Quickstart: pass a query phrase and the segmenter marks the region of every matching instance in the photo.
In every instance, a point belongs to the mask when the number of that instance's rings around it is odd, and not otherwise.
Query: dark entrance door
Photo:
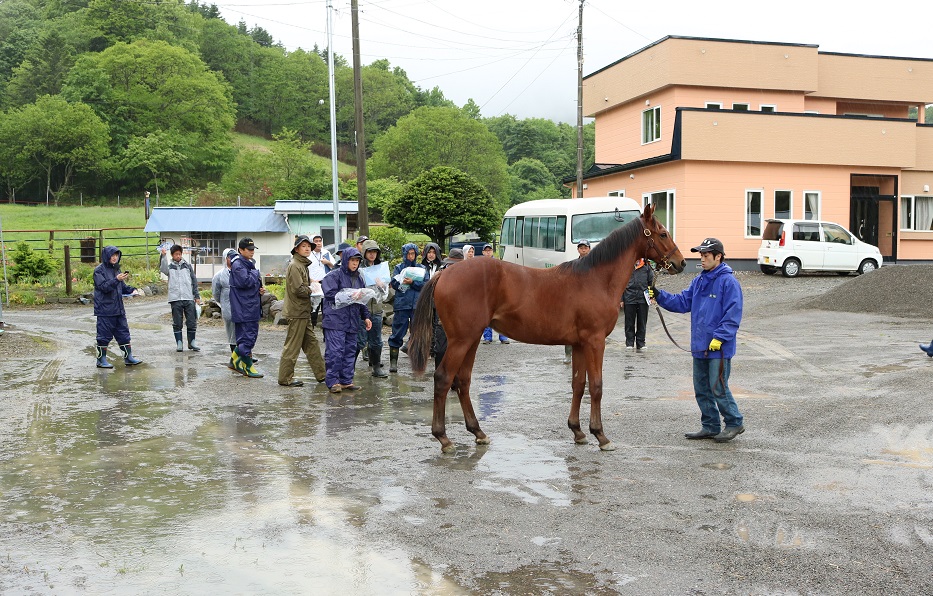
[[[878,247],[885,261],[891,261],[895,260],[893,230],[895,197],[891,195],[881,195],[879,187],[865,186],[852,186],[851,191],[850,214],[850,230],[862,241]]]

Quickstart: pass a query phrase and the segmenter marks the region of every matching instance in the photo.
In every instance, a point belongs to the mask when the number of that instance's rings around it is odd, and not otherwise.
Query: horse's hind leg
[[[584,364],[585,360],[581,349],[574,346],[572,360],[572,400],[570,414],[568,420],[568,426],[574,434],[574,441],[578,444],[584,444],[588,443],[587,435],[582,431],[580,423],[579,415],[582,398],[585,389],[586,371]]]
[[[478,339],[468,351],[464,358],[456,377],[458,382],[456,387],[462,411],[464,415],[466,428],[470,432],[476,437],[476,444],[489,444],[490,441],[487,435],[481,430],[470,399],[469,391],[471,384],[472,371],[478,344]]]
[[[451,452],[455,447],[446,434],[446,423],[445,425],[447,395],[454,380],[454,373],[459,367],[463,357],[462,350],[456,350],[449,347],[440,364],[434,372],[434,398],[432,424],[431,426],[432,434],[441,444],[442,452]]]

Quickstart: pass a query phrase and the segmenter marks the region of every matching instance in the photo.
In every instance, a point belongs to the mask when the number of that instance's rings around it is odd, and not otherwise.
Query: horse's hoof
[[[602,451],[612,451],[616,449],[616,446],[610,442],[605,443],[599,446]]]
[[[587,445],[589,442],[588,438],[584,437],[583,438],[575,439],[574,442],[578,445]]]
[[[487,437],[483,437],[485,438],[476,438],[475,442],[476,442],[477,445],[486,445],[490,444],[491,440]]]
[[[442,453],[451,453],[455,451],[456,449],[455,444],[451,443],[450,444],[442,446]]]

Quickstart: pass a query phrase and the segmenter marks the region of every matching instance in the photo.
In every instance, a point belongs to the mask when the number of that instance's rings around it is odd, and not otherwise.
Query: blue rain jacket
[[[121,280],[115,278],[120,272],[120,262],[123,253],[115,246],[106,246],[102,251],[102,262],[95,268],[93,276],[94,284],[94,316],[125,316],[125,310],[123,302],[123,295],[131,294],[136,288],[127,285]],[[109,263],[113,254],[121,255],[116,264]]]
[[[351,272],[349,268],[349,260],[354,257],[360,257],[359,251],[352,247],[344,250],[339,267],[328,273],[321,282],[324,295],[323,306],[323,318],[322,329],[339,330],[357,333],[360,325],[359,321],[369,319],[370,313],[366,306],[354,303],[339,309],[335,308],[335,296],[341,290],[348,288],[365,288],[365,283],[359,271]]]
[[[741,287],[731,267],[726,264],[722,264],[710,271],[704,271],[693,280],[688,288],[678,294],[672,294],[660,289],[656,298],[658,305],[672,312],[682,313],[691,312],[691,350],[695,358],[732,358],[736,352],[736,335],[740,325],[743,307],[743,299]],[[722,341],[721,354],[714,352],[706,352],[713,337]]]
[[[231,259],[230,288],[230,300],[232,320],[235,323],[255,322],[261,319],[261,306],[259,290],[262,285],[261,276],[253,261],[238,254]]]
[[[392,279],[390,284],[396,291],[395,297],[393,303],[394,310],[413,310],[423,287],[430,279],[430,272],[426,271],[423,281],[416,281],[410,285],[408,290],[403,292],[399,291],[400,283],[394,279],[402,270],[408,267],[423,267],[417,260],[419,252],[417,245],[413,243],[409,243],[402,246],[403,261],[393,268]],[[415,259],[411,261],[407,260],[407,254],[410,249],[415,249]]]

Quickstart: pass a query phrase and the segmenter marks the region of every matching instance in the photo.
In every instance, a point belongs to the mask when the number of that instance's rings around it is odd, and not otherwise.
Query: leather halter
[[[666,255],[662,253],[655,243],[652,237],[652,232],[647,227],[643,228],[643,234],[647,237],[648,247],[649,250],[654,250],[657,255],[661,258],[655,261],[656,263],[655,271],[661,271],[663,265],[664,270],[669,270],[672,266],[669,259],[677,250],[676,244]]]

